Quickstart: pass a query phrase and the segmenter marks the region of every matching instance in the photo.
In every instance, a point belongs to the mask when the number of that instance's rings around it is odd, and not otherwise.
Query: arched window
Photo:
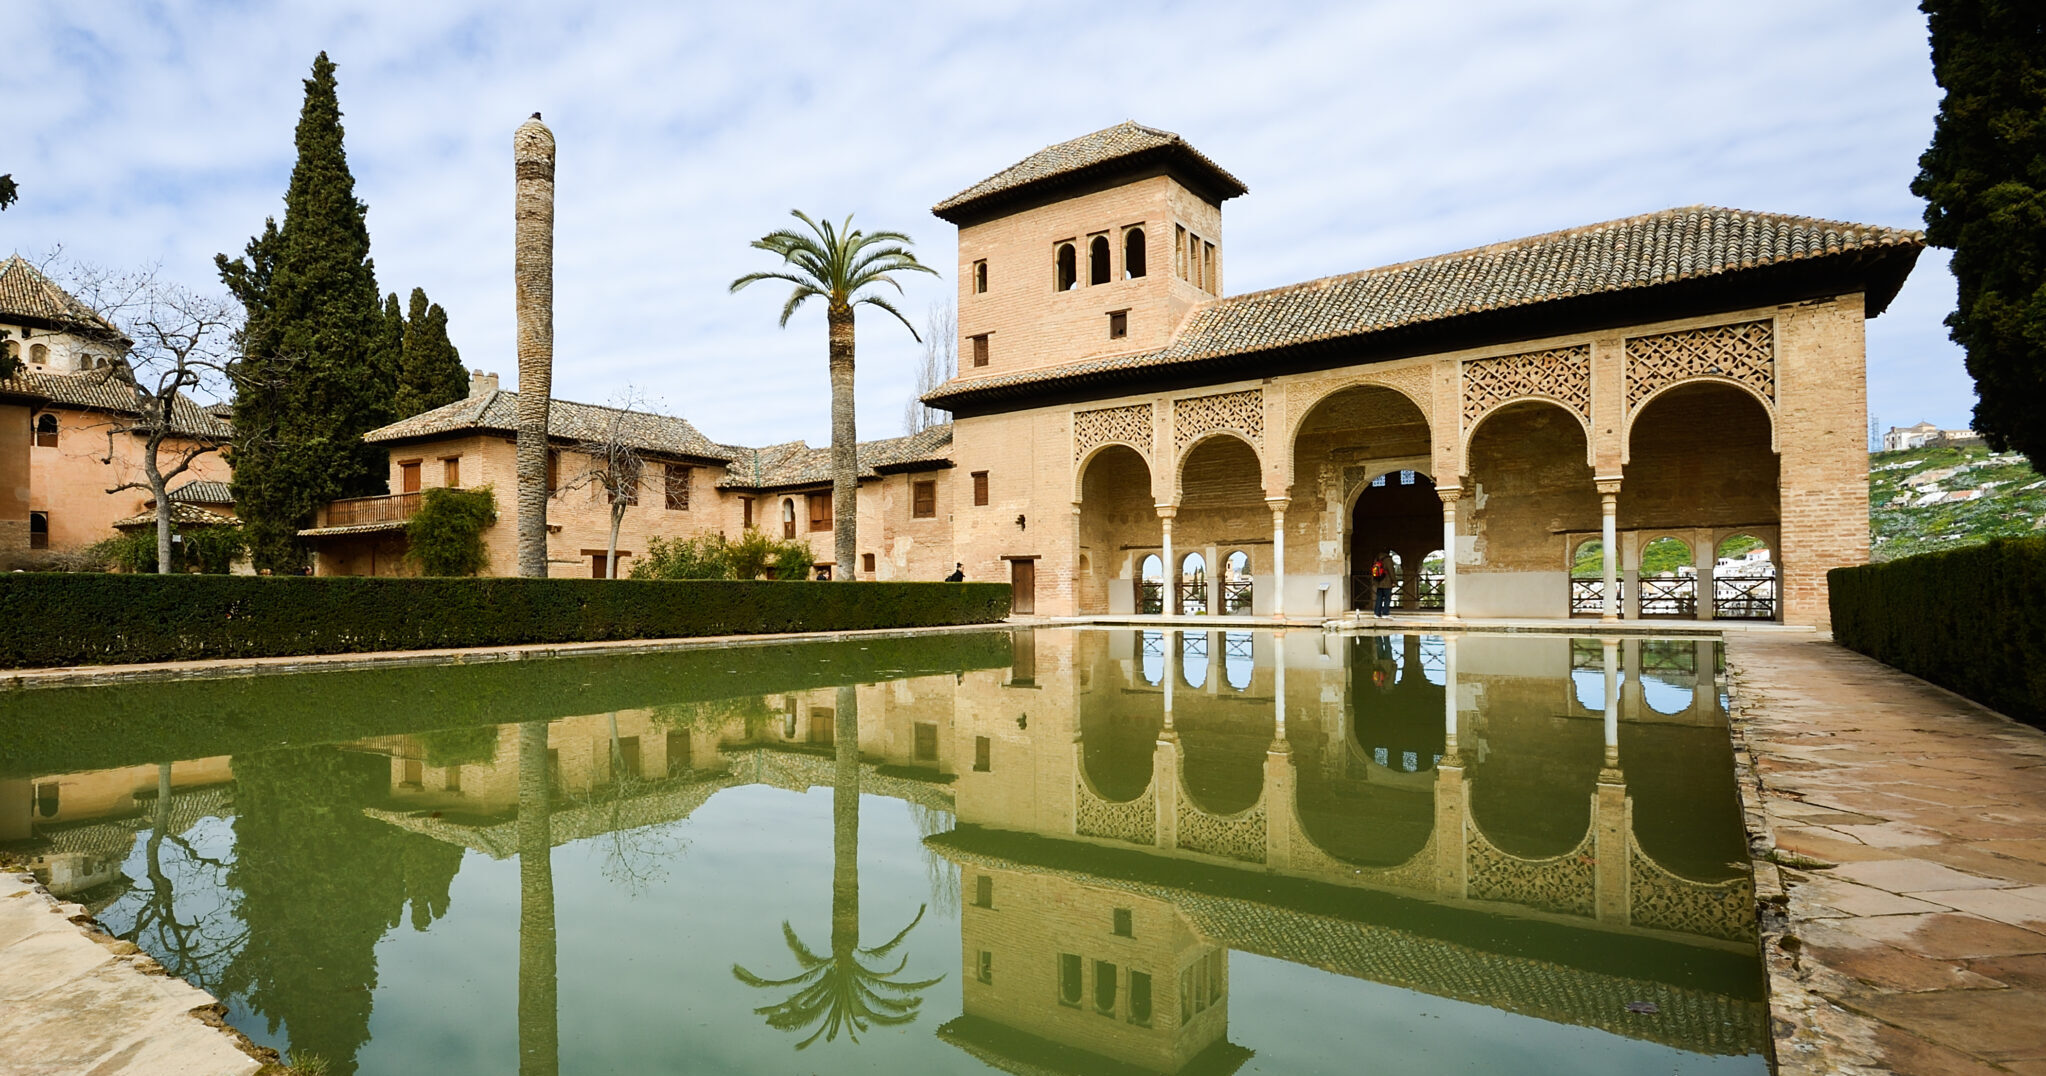
[[[1570,572],[1570,614],[1575,615],[1600,615],[1604,608],[1603,563],[1604,554],[1602,542],[1595,538],[1581,542],[1572,550]]]
[[[31,346],[30,353],[30,362],[37,365],[47,364],[48,359],[48,346],[39,343]]]
[[[1207,577],[1207,565],[1201,553],[1189,553],[1183,558],[1179,573],[1179,612],[1191,615],[1203,614],[1208,610]]]
[[[1159,613],[1163,611],[1164,565],[1158,554],[1147,554],[1141,562],[1138,575],[1137,612],[1141,614]]]
[[[1078,284],[1077,254],[1074,245],[1070,243],[1062,243],[1056,248],[1055,289],[1061,292],[1074,289]]]
[[[1145,234],[1142,228],[1131,228],[1124,233],[1124,259],[1125,279],[1140,278],[1146,276],[1146,255]]]
[[[60,786],[55,782],[46,782],[35,785],[35,796],[38,815],[45,819],[54,818],[60,811]]]
[[[58,441],[59,425],[57,416],[52,413],[44,413],[36,418],[33,443],[35,447],[57,447]]]
[[[1252,585],[1250,559],[1247,553],[1240,549],[1229,553],[1225,558],[1223,568],[1223,588],[1222,601],[1225,615],[1250,615],[1252,611]]]
[[[1094,285],[1108,284],[1111,280],[1111,270],[1110,261],[1111,249],[1107,236],[1094,236],[1090,242],[1089,284]]]
[[[974,268],[974,289],[976,293],[983,294],[988,291],[988,269],[987,262],[983,260],[975,263]]]
[[[1778,613],[1778,579],[1771,549],[1761,538],[1748,534],[1737,534],[1724,539],[1717,545],[1713,576],[1714,618],[1774,620]]]
[[[46,549],[49,545],[49,521],[47,512],[35,511],[29,514],[29,544],[31,549]]]
[[[795,504],[792,498],[785,498],[782,507],[782,523],[783,537],[790,540],[796,536],[796,517]]]
[[[1684,540],[1663,535],[1647,543],[1642,549],[1639,567],[1639,610],[1642,616],[1666,616],[1695,617],[1697,601],[1695,568],[1690,547]]]

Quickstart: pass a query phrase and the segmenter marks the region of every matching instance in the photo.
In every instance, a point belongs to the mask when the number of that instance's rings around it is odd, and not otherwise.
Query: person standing
[[[1389,615],[1392,592],[1392,573],[1383,556],[1374,560],[1371,570],[1371,577],[1375,596],[1374,605],[1374,615],[1379,618]]]
[[[963,570],[963,562],[955,562],[955,570],[946,576],[943,581],[950,582],[963,582],[965,578]]]

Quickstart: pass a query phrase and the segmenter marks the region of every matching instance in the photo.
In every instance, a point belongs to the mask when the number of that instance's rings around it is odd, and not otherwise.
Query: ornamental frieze
[[[1589,345],[1576,345],[1546,350],[1471,360],[1460,364],[1461,390],[1461,417],[1466,430],[1495,408],[1509,401],[1531,397],[1545,397],[1561,403],[1588,421],[1591,409],[1591,361]]]
[[[1173,426],[1175,451],[1182,451],[1190,444],[1211,432],[1226,429],[1246,434],[1255,445],[1261,445],[1263,429],[1263,397],[1261,388],[1250,389],[1174,401]]]
[[[1626,401],[1630,412],[1663,387],[1688,379],[1709,376],[1727,378],[1747,386],[1773,404],[1777,398],[1772,321],[1758,320],[1626,339]]]
[[[1151,404],[1145,403],[1076,412],[1073,417],[1074,458],[1076,463],[1097,447],[1110,443],[1121,443],[1131,446],[1148,460],[1151,454],[1153,410]]]

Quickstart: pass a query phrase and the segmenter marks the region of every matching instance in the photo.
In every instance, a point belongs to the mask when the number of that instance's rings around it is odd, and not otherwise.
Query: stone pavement
[[[1735,740],[1756,868],[1779,1073],[2046,1074],[2046,735],[1827,641],[1783,635],[1728,634]]]
[[[26,874],[0,870],[0,1041],[0,1076],[248,1076],[265,1065],[243,1049],[241,1037],[219,1022],[220,1007],[212,996],[172,976],[134,946],[89,928],[83,907],[56,902]]]

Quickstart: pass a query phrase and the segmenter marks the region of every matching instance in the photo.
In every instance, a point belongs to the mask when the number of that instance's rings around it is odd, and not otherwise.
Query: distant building
[[[1883,451],[1899,451],[1924,447],[1929,444],[1970,445],[1983,443],[1983,436],[1970,429],[1942,429],[1931,423],[1922,421],[1914,425],[1905,427],[1892,427],[1883,435]]]

